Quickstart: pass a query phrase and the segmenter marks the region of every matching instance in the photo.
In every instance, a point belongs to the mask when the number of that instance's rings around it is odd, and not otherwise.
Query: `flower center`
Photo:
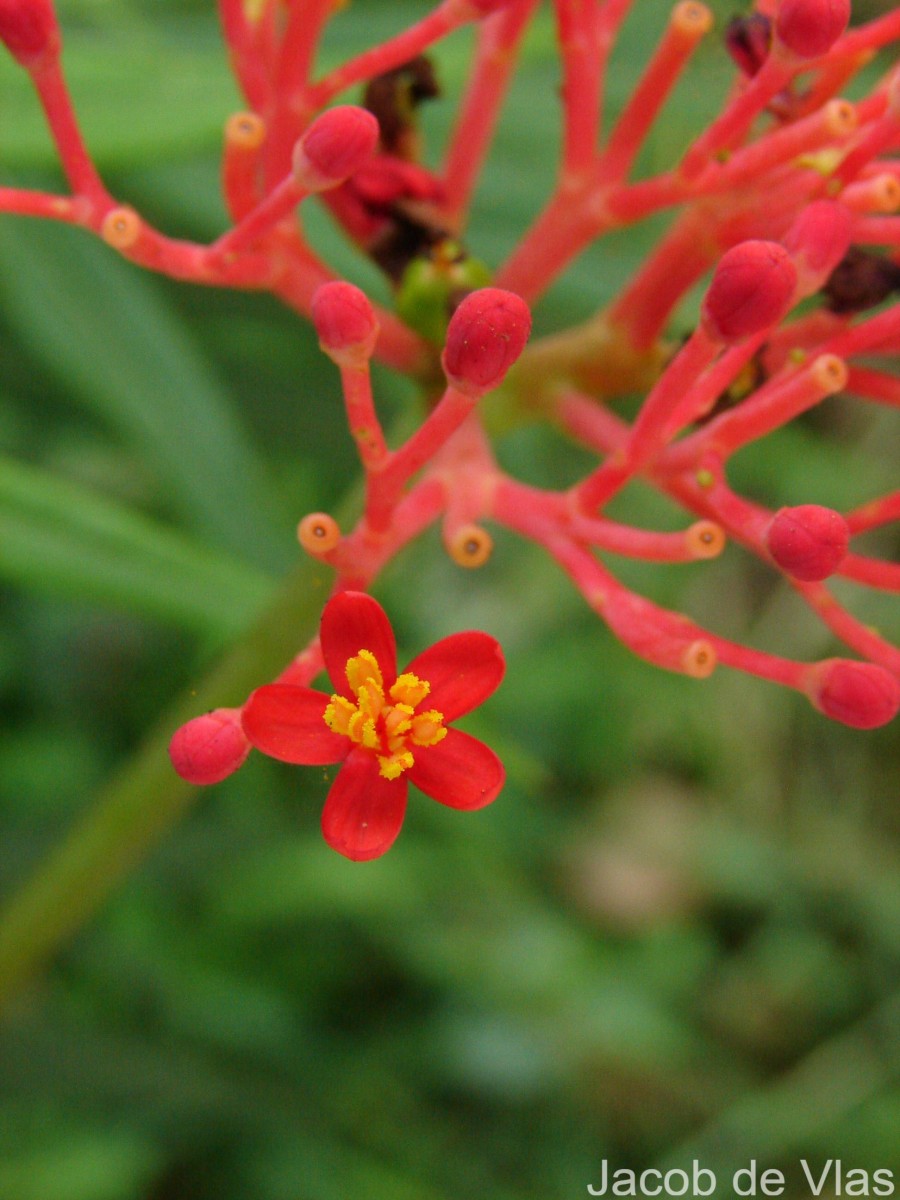
[[[357,703],[333,693],[322,717],[332,732],[346,736],[355,744],[373,753],[377,757],[381,775],[388,779],[396,779],[414,764],[413,747],[428,747],[436,744],[446,736],[443,714],[437,710],[415,711],[430,691],[430,684],[412,673],[401,674],[386,693],[381,669],[373,653],[363,648],[347,662],[346,676]]]

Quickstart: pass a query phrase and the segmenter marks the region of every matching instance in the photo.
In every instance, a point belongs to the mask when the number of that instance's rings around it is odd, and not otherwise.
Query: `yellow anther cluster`
[[[377,755],[381,775],[388,779],[396,779],[415,762],[411,746],[425,747],[435,745],[445,737],[447,732],[443,725],[443,714],[435,709],[416,714],[415,710],[430,692],[430,684],[412,673],[401,674],[385,695],[383,674],[373,653],[362,648],[357,655],[348,660],[346,670],[348,683],[357,703],[337,694],[333,695],[323,714],[324,721],[332,732],[349,737],[356,744]]]

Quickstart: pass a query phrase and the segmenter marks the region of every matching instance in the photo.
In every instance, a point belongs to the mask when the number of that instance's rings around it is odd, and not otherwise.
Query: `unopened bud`
[[[379,128],[376,118],[363,108],[347,105],[327,110],[315,119],[297,143],[293,155],[293,171],[297,184],[307,192],[323,191],[337,186],[351,176],[370,158],[378,142]]]
[[[798,57],[810,59],[824,55],[844,32],[849,22],[851,11],[850,0],[782,0],[775,21],[775,33],[778,40]]]
[[[879,727],[892,720],[900,709],[900,683],[892,673],[880,665],[835,658],[812,665],[807,672],[804,689],[814,707],[830,718],[856,728],[866,729]]]
[[[458,390],[470,395],[480,395],[498,386],[523,350],[531,331],[531,316],[527,305],[517,294],[489,286],[470,293],[459,305],[450,320],[442,362],[447,379]]]
[[[169,754],[175,770],[181,778],[195,785],[210,785],[225,779],[239,768],[245,760],[251,748],[241,726],[240,711],[236,709],[219,709],[191,720],[176,731],[169,744]]]
[[[843,204],[821,199],[808,205],[796,220],[785,238],[784,245],[794,260],[801,278],[802,289],[806,294],[821,287],[845,256],[850,246],[852,223],[851,214]]]
[[[701,308],[704,326],[711,337],[724,342],[732,342],[762,331],[777,323],[790,307],[797,282],[797,271],[787,251],[779,243],[750,239],[735,246],[727,252],[719,262]]]
[[[823,506],[809,504],[780,509],[775,515],[764,536],[765,543],[775,562],[788,574],[798,580],[808,582],[824,580],[834,572],[846,555],[849,542],[849,527],[841,514]]]
[[[19,64],[27,69],[33,67],[48,51],[53,52],[59,48],[59,29],[51,0],[0,0],[0,40]]]
[[[320,286],[313,295],[311,306],[312,317],[321,349],[339,366],[349,367],[365,365],[372,355],[379,332],[379,326],[373,306],[366,295],[354,285],[341,281],[333,281]]]

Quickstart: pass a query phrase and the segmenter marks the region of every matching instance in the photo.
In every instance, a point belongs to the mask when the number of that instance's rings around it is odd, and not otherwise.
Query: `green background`
[[[200,794],[179,787],[159,749],[181,718],[242,697],[308,639],[326,591],[325,577],[299,564],[293,525],[309,509],[352,510],[356,469],[335,375],[307,326],[268,297],[208,291],[144,275],[82,232],[6,217],[0,221],[0,890],[13,906],[0,920],[0,990],[38,968],[9,1002],[0,1036],[0,1200],[464,1200],[569,1200],[609,1169],[701,1164],[719,1175],[718,1196],[730,1196],[729,1174],[751,1160],[785,1171],[788,1197],[811,1195],[798,1163],[892,1170],[900,1190],[900,853],[898,725],[863,734],[826,722],[800,697],[722,670],[703,683],[659,672],[619,648],[540,551],[500,532],[492,562],[471,574],[448,563],[433,530],[392,564],[374,589],[392,616],[404,657],[454,629],[482,627],[502,640],[510,667],[503,687],[466,725],[505,758],[509,782],[495,805],[461,815],[415,796],[400,840],[384,860],[357,866],[328,851],[318,832],[324,774],[253,757],[237,776]],[[210,241],[225,227],[216,162],[224,118],[239,105],[206,0],[60,0],[68,72],[87,138],[110,190],[170,234]],[[838,399],[735,463],[737,484],[762,502],[854,504],[892,485],[898,450],[896,423]],[[549,13],[540,14],[473,215],[469,244],[491,266],[501,261],[552,186],[558,131],[557,73]],[[764,568],[732,546],[717,562],[665,567],[609,561],[629,584],[726,635],[807,660],[836,651],[826,634]],[[535,312],[538,333],[561,328],[613,297],[665,223],[655,222],[590,248]],[[60,189],[52,151],[22,71],[0,62],[0,182]],[[720,102],[730,74],[714,34],[648,142],[643,170],[664,168]],[[541,428],[507,434],[498,449],[507,468],[535,484],[565,486],[590,460]],[[335,22],[324,53],[332,62],[422,15],[423,3],[356,0]],[[610,77],[609,109],[620,106],[666,19],[656,0],[638,0]],[[447,130],[472,42],[466,30],[434,55],[448,94],[425,117],[431,147]],[[616,504],[615,514],[649,528],[682,528],[685,517],[638,485]],[[342,246],[324,216],[309,216],[318,247],[352,279],[388,299],[373,271]],[[378,402],[389,425],[409,410],[409,386],[379,369]],[[291,606],[268,641],[253,627],[293,571]],[[897,635],[891,604],[848,588],[853,610]],[[690,329],[690,302],[674,332]]]

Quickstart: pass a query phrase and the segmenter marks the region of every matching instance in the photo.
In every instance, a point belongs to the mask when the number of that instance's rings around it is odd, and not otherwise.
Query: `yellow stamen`
[[[349,686],[356,698],[356,702],[336,694],[331,696],[322,717],[331,731],[346,736],[360,748],[376,753],[381,776],[390,780],[397,779],[415,764],[411,746],[430,747],[441,741],[447,734],[442,713],[434,709],[416,715],[415,709],[431,691],[430,683],[409,672],[400,675],[385,695],[383,674],[375,655],[366,649],[362,649],[348,661],[345,670]]]
[[[348,660],[346,667],[346,677],[352,692],[357,693],[362,685],[370,681],[374,682],[383,693],[383,677],[377,660],[372,652],[364,649],[359,651],[357,655]]]
[[[402,703],[415,708],[430,692],[430,684],[411,673],[407,672],[400,675],[390,689],[390,697],[396,703]]]

